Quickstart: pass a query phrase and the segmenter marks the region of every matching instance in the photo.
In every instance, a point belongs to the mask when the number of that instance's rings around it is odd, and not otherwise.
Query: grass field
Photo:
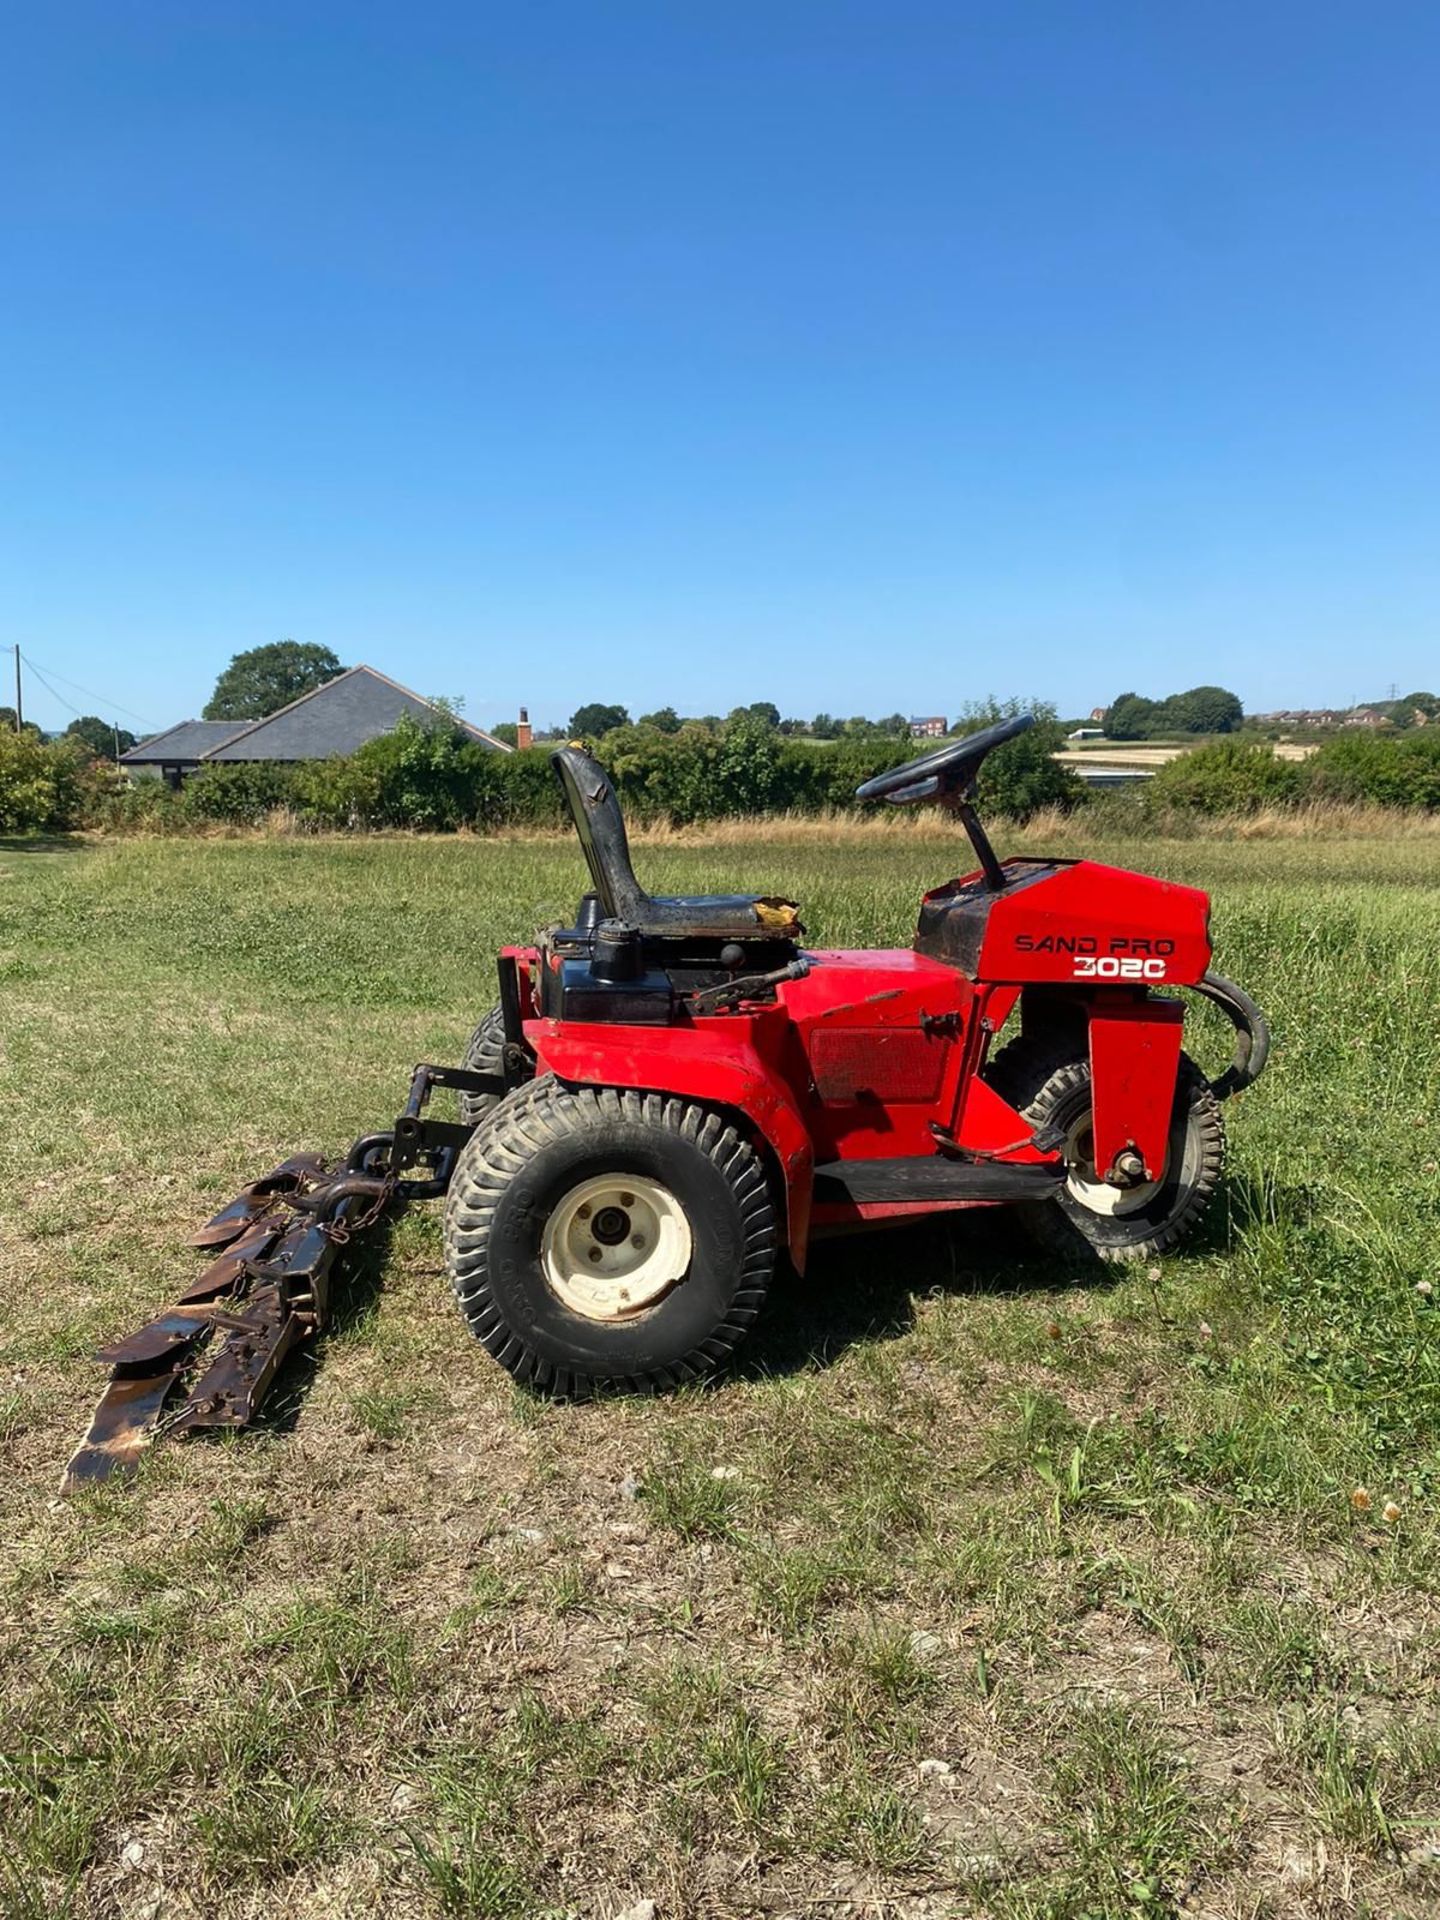
[[[1193,1251],[1100,1284],[1025,1252],[1003,1216],[830,1246],[778,1294],[737,1378],[689,1398],[556,1409],[525,1397],[484,1357],[446,1298],[434,1210],[415,1210],[362,1265],[336,1328],[286,1375],[268,1427],[226,1443],[157,1448],[138,1486],[59,1503],[55,1484],[101,1384],[87,1352],[166,1302],[197,1270],[183,1234],[283,1149],[338,1146],[392,1115],[414,1060],[454,1057],[491,992],[493,947],[573,908],[581,867],[564,842],[188,842],[0,847],[0,1068],[7,1178],[0,1192],[0,1911],[10,1916],[611,1915],[645,1899],[679,1916],[1325,1916],[1435,1914],[1440,1898],[1437,1240],[1440,1236],[1440,838],[1114,844],[1104,854],[1212,889],[1220,965],[1258,995],[1278,1030],[1271,1073],[1229,1113],[1233,1147],[1225,1200]],[[652,845],[643,866],[655,887],[797,891],[816,944],[906,941],[919,891],[963,863],[940,834],[729,833],[712,843]]]

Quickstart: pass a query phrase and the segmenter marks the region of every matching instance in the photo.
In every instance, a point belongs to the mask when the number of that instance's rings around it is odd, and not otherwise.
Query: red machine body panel
[[[682,1011],[666,1026],[537,1018],[533,950],[511,949],[522,979],[524,1030],[539,1069],[573,1082],[668,1092],[730,1108],[765,1140],[785,1186],[791,1256],[802,1266],[812,1227],[874,1223],[936,1212],[937,1202],[849,1202],[811,1214],[815,1166],[844,1161],[932,1158],[942,1150],[1018,1164],[1053,1162],[1057,1155],[1034,1147],[1031,1126],[981,1076],[988,1048],[1027,988],[1070,989],[1089,1022],[1097,1164],[1108,1169],[1127,1148],[1139,1153],[1151,1178],[1164,1163],[1180,1048],[1179,1003],[1150,998],[1155,986],[1198,981],[1209,964],[1208,898],[1199,891],[1089,862],[1007,862],[1012,887],[985,894],[972,874],[926,895],[927,901],[960,904],[978,933],[975,970],[910,949],[809,951],[809,974],[779,983],[772,1002],[698,1017]],[[947,1209],[991,1201],[942,1202]]]
[[[990,981],[1089,985],[1093,986],[1195,984],[1210,966],[1209,899],[1201,890],[1084,860],[1072,863],[1046,863],[1054,870],[994,897],[979,955],[979,978]],[[1033,862],[1006,862],[1007,869],[1033,869]]]
[[[1141,1155],[1147,1180],[1159,1180],[1164,1171],[1181,1046],[1184,1009],[1180,1002],[1170,999],[1147,998],[1093,1008],[1089,1025],[1095,1167],[1103,1174],[1115,1166],[1120,1154],[1131,1147]]]

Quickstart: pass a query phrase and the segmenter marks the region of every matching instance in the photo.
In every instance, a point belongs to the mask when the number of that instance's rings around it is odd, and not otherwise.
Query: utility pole
[[[15,706],[17,735],[23,728],[23,718],[21,664],[21,650],[18,643],[14,646],[15,668]]]

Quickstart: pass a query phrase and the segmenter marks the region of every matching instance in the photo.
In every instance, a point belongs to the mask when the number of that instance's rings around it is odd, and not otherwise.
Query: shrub
[[[111,781],[81,742],[70,737],[49,744],[32,731],[0,730],[0,831],[15,833],[65,830],[86,824],[97,811]]]
[[[145,777],[118,786],[103,798],[96,812],[94,823],[106,832],[121,834],[171,834],[185,831],[192,824],[184,814],[180,794],[174,791],[160,778]]]
[[[563,803],[558,784],[549,762],[550,748],[537,747],[505,756],[492,756],[497,777],[501,821],[509,824],[543,827],[559,826],[564,818]]]
[[[447,721],[424,725],[405,715],[390,733],[370,741],[351,757],[354,770],[350,799],[360,814],[358,824],[449,832],[461,826],[493,826],[503,815],[503,786],[498,764],[503,757],[477,743]]]
[[[1440,808],[1440,729],[1425,728],[1390,737],[1360,734],[1344,735],[1324,743],[1305,767],[1310,795],[1321,800],[1364,801],[1395,808]]]
[[[300,819],[308,826],[333,830],[361,830],[375,823],[379,810],[380,778],[376,769],[357,754],[301,764],[296,770],[294,782],[294,802]]]
[[[295,772],[288,766],[266,763],[232,763],[203,767],[187,780],[178,795],[178,808],[181,818],[197,822],[250,826],[260,825],[278,807],[294,805],[296,783]]]
[[[1301,764],[1277,758],[1268,746],[1224,740],[1185,754],[1158,769],[1145,791],[1148,810],[1180,809],[1209,814],[1250,813],[1269,807],[1290,805],[1300,798],[1306,785],[1306,771]]]
[[[1086,798],[1084,786],[1071,768],[1056,761],[1052,755],[1063,745],[1063,730],[1050,709],[1037,708],[1037,725],[988,756],[979,775],[978,800],[982,810],[1024,821],[1045,808],[1070,811]]]

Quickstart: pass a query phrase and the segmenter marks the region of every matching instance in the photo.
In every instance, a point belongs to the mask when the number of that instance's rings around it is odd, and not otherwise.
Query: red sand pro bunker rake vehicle
[[[553,754],[591,874],[575,923],[499,955],[500,1004],[479,1023],[462,1069],[420,1066],[395,1129],[359,1140],[337,1172],[303,1155],[253,1185],[196,1236],[220,1256],[174,1310],[100,1356],[115,1369],[71,1481],[130,1467],[153,1432],[245,1425],[288,1349],[325,1324],[329,1271],[341,1243],[392,1203],[444,1194],[446,1263],[465,1319],[492,1355],[521,1381],[561,1397],[610,1388],[668,1388],[720,1369],[754,1320],[781,1256],[802,1267],[815,1236],[1007,1203],[1046,1244],[1115,1259],[1164,1253],[1196,1224],[1216,1188],[1225,1146],[1220,1102],[1259,1075],[1269,1043],[1263,1016],[1245,993],[1210,971],[1209,902],[1202,892],[1081,860],[997,858],[973,810],[975,779],[985,756],[1032,723],[1020,715],[864,784],[860,798],[946,803],[968,831],[980,867],[925,895],[912,948],[892,951],[806,950],[796,904],[767,896],[649,897],[634,878],[622,815],[605,770],[575,746]],[[1232,1065],[1211,1082],[1182,1050],[1183,1004],[1162,989],[1197,991],[1225,1011],[1237,1034]],[[460,1093],[459,1123],[430,1117],[435,1085]],[[1018,1037],[992,1044],[1017,1011]]]

